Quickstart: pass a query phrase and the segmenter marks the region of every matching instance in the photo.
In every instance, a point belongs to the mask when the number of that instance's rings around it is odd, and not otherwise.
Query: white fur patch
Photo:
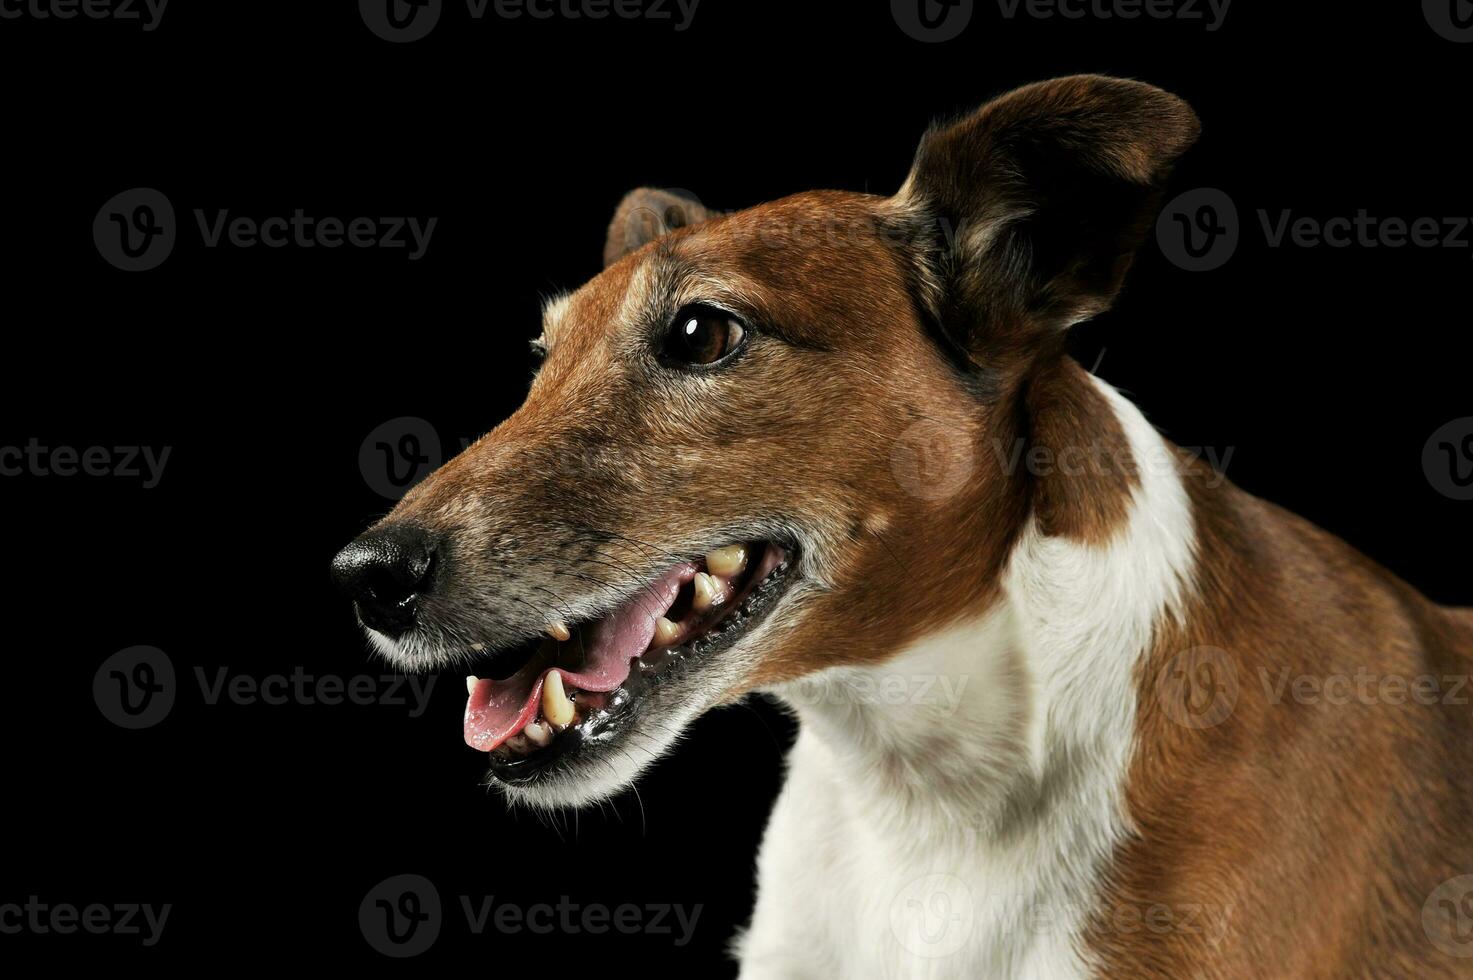
[[[1030,525],[1011,558],[1000,604],[971,623],[932,636],[880,667],[834,669],[775,691],[799,714],[801,726],[788,778],[769,825],[759,861],[760,892],[752,926],[737,942],[744,977],[958,977],[1071,978],[1091,975],[1082,934],[1112,852],[1129,827],[1122,792],[1134,742],[1136,668],[1163,617],[1176,615],[1192,577],[1194,538],[1191,507],[1170,449],[1132,404],[1102,384],[1128,436],[1142,475],[1126,527],[1103,548],[1046,536]]]
[[[542,312],[543,327],[544,335],[555,334],[569,311],[572,301],[572,294],[568,292],[560,292],[544,301]]]

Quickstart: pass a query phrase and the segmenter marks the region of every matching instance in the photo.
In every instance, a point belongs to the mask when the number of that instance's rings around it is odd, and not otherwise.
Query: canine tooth
[[[697,573],[693,581],[694,591],[692,606],[697,610],[705,610],[720,600],[721,587],[719,581],[711,575],[706,573]]]
[[[550,742],[552,735],[551,729],[542,723],[534,721],[528,724],[523,730],[522,734],[536,747],[544,747]]]
[[[561,621],[557,621],[550,624],[546,627],[547,634],[559,642],[567,642],[571,637],[571,632],[567,625]]]
[[[661,647],[673,645],[680,632],[680,626],[666,617],[662,616],[656,620],[653,645],[657,647]]]
[[[745,569],[747,562],[747,550],[744,545],[734,544],[717,549],[707,554],[705,560],[708,570],[713,574],[728,577],[738,574]]]
[[[474,675],[468,675],[466,678],[467,694],[473,694],[478,683],[479,679]]]
[[[568,725],[574,720],[575,708],[573,702],[567,697],[561,674],[557,669],[550,671],[544,683],[542,694],[542,712],[545,719],[555,725]]]

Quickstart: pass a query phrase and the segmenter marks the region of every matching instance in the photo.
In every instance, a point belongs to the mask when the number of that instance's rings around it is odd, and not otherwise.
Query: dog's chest
[[[743,944],[744,977],[839,976],[861,978],[1075,978],[1089,975],[1080,956],[1079,935],[1089,902],[1057,855],[1048,855],[1029,834],[1006,846],[982,840],[964,825],[932,826],[929,846],[865,825],[846,804],[822,745],[801,739],[793,754],[788,781],[768,829],[762,852],[759,911]]]

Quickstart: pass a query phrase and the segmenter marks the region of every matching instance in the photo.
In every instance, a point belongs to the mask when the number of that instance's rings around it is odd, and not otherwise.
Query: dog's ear
[[[608,266],[653,240],[675,229],[700,223],[718,214],[707,208],[689,192],[670,189],[639,188],[627,194],[617,208],[608,230],[604,252],[604,266]]]
[[[920,257],[926,300],[950,340],[976,364],[983,343],[1026,342],[1041,330],[1058,331],[1108,308],[1118,293],[1135,251],[1151,228],[1172,163],[1194,142],[1200,127],[1194,112],[1179,98],[1144,83],[1098,76],[1073,76],[1027,86],[998,98],[956,124],[935,127],[923,138],[910,176],[896,200],[902,211],[940,232]]]

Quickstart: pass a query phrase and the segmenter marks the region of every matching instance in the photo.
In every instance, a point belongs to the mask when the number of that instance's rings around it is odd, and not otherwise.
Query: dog
[[[539,368],[523,407],[420,484],[333,562],[372,644],[402,670],[459,669],[470,673],[464,734],[512,805],[577,807],[623,790],[702,712],[762,691],[791,707],[800,725],[760,853],[756,912],[733,946],[744,978],[1441,977],[1473,974],[1473,718],[1451,681],[1473,674],[1473,611],[1438,607],[1336,538],[1245,492],[1159,435],[1132,404],[1065,353],[1068,328],[1109,308],[1155,218],[1174,163],[1198,138],[1199,120],[1181,99],[1139,81],[1078,75],[1022,87],[924,135],[907,181],[893,197],[818,191],[723,215],[682,194],[638,189],[618,206],[597,278],[545,305]],[[1439,696],[1331,701],[1328,678],[1363,676],[1433,685]],[[1326,698],[1305,697],[1304,678],[1324,680]]]

